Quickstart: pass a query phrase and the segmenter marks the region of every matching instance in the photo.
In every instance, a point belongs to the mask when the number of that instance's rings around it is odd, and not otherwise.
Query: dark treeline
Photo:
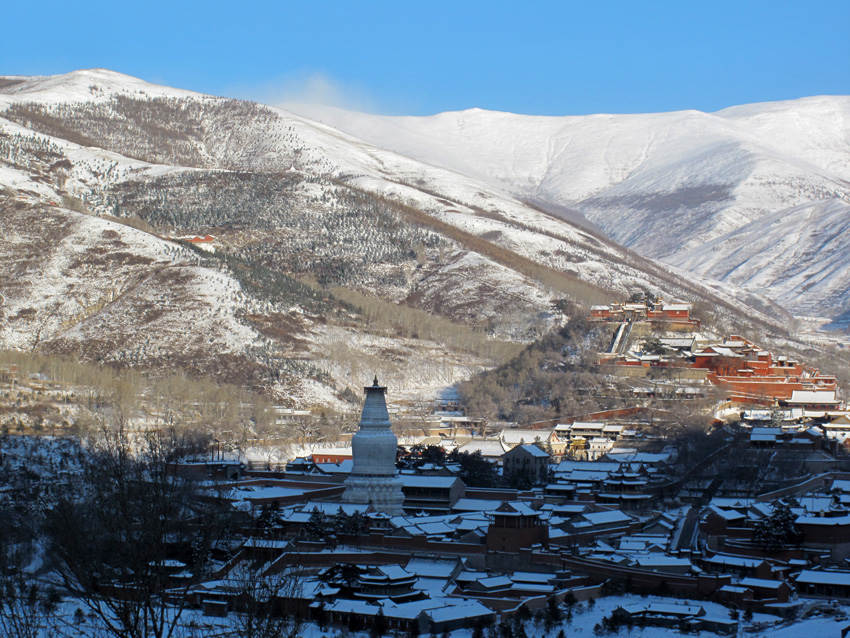
[[[610,336],[605,330],[591,324],[579,308],[571,306],[567,311],[570,317],[569,322],[529,345],[507,363],[460,384],[460,392],[467,413],[492,419],[526,422],[571,415],[606,408],[608,401],[598,396],[617,391],[607,387],[611,384],[599,373],[597,361],[599,353]]]

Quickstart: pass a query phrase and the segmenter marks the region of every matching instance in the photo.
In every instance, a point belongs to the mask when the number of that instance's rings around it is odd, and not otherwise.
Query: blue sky
[[[445,2],[434,0],[423,2],[179,2],[66,2],[8,2],[0,14],[5,25],[0,43],[0,74],[54,74],[79,68],[104,67],[181,88],[272,102],[293,99],[330,101],[339,105],[379,112],[421,114],[474,107],[540,114],[661,111],[688,108],[714,110],[739,103],[792,98],[816,94],[850,94],[850,0],[696,1],[556,2]]]

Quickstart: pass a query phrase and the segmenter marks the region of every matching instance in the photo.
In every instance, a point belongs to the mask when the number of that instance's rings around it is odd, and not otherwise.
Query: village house
[[[336,464],[353,459],[353,452],[351,447],[328,447],[314,450],[310,457],[313,462],[317,464],[324,464],[329,463]]]
[[[546,483],[549,470],[549,455],[536,445],[522,444],[511,449],[503,455],[503,475],[512,481],[523,480],[532,485],[541,485]]]
[[[501,463],[502,457],[508,449],[500,438],[489,438],[485,439],[479,438],[474,438],[455,448],[460,452],[472,454],[480,452],[483,458],[494,463]]]
[[[414,474],[400,474],[400,478],[404,495],[404,509],[411,511],[440,512],[449,512],[459,499],[463,497],[465,490],[465,486],[462,480],[455,476],[441,476]]]
[[[556,438],[553,430],[510,428],[506,428],[501,431],[499,435],[504,447],[510,449],[522,444],[536,444],[544,448],[551,447],[552,440]]]
[[[487,515],[491,520],[487,530],[486,545],[492,551],[516,552],[521,548],[545,542],[548,538],[548,526],[541,520],[541,512],[530,507],[526,502],[512,502],[503,504]]]
[[[590,315],[591,320],[608,322],[645,321],[662,326],[671,330],[680,330],[685,329],[698,330],[700,325],[699,320],[691,316],[692,304],[683,302],[673,302],[667,303],[660,299],[653,301],[643,301],[591,306]]]
[[[676,603],[656,602],[620,606],[614,610],[613,617],[622,621],[629,626],[655,626],[692,632],[708,632],[722,634],[734,634],[738,628],[738,621],[730,618],[713,615],[708,615],[703,606]]]
[[[834,570],[803,570],[795,577],[795,585],[800,594],[823,597],[850,599],[850,572]]]

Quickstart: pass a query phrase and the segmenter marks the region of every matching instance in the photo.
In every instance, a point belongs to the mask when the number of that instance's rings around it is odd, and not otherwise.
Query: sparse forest
[[[567,323],[526,347],[511,360],[460,385],[460,393],[468,413],[493,419],[526,422],[577,414],[607,408],[607,401],[594,396],[599,389],[610,395],[612,391],[604,375],[599,372],[597,362],[598,354],[609,336],[606,330],[588,322],[582,309],[576,306],[568,306],[567,313],[570,317]]]
[[[55,434],[85,437],[100,430],[107,424],[119,421],[140,429],[173,428],[181,434],[191,432],[209,442],[216,438],[225,449],[240,453],[262,440],[269,445],[285,447],[304,438],[297,422],[279,423],[272,403],[263,395],[238,386],[217,383],[180,374],[160,374],[79,362],[69,357],[49,356],[11,351],[0,351],[0,367],[16,366],[20,379],[30,379],[37,389],[30,388],[30,381],[9,387],[0,393],[0,425],[7,434]],[[332,414],[314,426],[314,436],[332,436],[338,433],[343,421]]]
[[[4,117],[41,133],[65,139],[84,146],[99,146],[128,157],[154,163],[201,168],[214,166],[223,152],[216,140],[207,136],[200,122],[205,119],[210,121],[210,128],[232,130],[235,123],[248,121],[262,125],[278,118],[270,109],[254,103],[236,100],[222,100],[198,101],[175,98],[135,99],[125,95],[116,95],[107,101],[49,107],[36,103],[14,104],[4,112]],[[230,139],[232,144],[239,145],[238,137]],[[98,87],[91,87],[92,94],[97,95]]]
[[[405,287],[407,283],[401,266],[425,259],[427,251],[446,245],[445,240],[435,233],[405,223],[391,206],[381,200],[336,184],[327,178],[290,173],[279,174],[224,171],[194,172],[179,173],[141,182],[124,182],[110,188],[100,208],[116,215],[135,215],[162,230],[176,229],[180,232],[195,232],[199,229],[213,229],[228,245],[228,252],[250,264],[297,276],[309,274],[322,285],[362,285],[366,283]]]

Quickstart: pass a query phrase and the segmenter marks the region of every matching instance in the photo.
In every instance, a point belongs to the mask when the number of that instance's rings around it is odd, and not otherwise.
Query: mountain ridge
[[[660,259],[701,276],[712,274],[687,260],[687,253],[756,221],[760,216],[807,203],[833,199],[850,202],[850,96],[813,96],[799,99],[734,106],[711,113],[691,110],[644,114],[598,114],[582,116],[528,116],[476,109],[425,116],[378,116],[319,106],[286,105],[367,140],[422,160],[490,180],[518,196],[526,196],[542,204],[565,207],[577,211],[612,238],[648,257]],[[845,296],[826,307],[823,314],[837,315],[850,308],[850,300]],[[798,304],[783,302],[793,312],[808,312],[817,300],[810,294]],[[781,298],[780,285],[774,294]]]

